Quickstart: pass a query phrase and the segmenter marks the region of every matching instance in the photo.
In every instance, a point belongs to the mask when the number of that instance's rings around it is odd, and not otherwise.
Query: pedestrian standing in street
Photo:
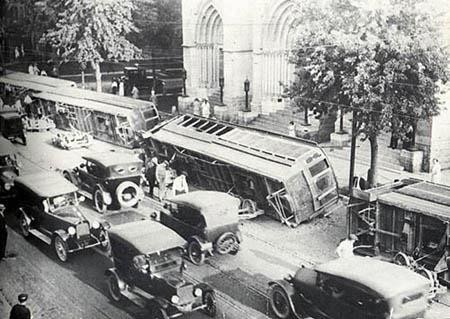
[[[166,185],[167,180],[166,175],[167,177],[167,168],[169,164],[167,160],[166,160],[156,166],[156,179],[158,184],[159,194],[159,199],[162,200],[165,198],[166,194],[166,190],[167,184]]]
[[[8,234],[6,226],[6,222],[4,217],[4,213],[5,207],[3,204],[0,204],[0,261],[4,259],[6,256],[5,251],[6,253],[6,247]]]
[[[138,99],[139,97],[139,89],[135,86],[137,85],[133,85],[131,92],[131,94],[133,98]]]
[[[181,194],[187,193],[189,192],[189,188],[186,180],[187,174],[184,170],[180,175],[175,178],[173,182],[172,191],[174,196]]]
[[[336,254],[341,258],[346,258],[354,256],[353,250],[354,248],[354,244],[358,239],[358,237],[354,234],[350,234],[348,237],[339,244],[336,250]]]
[[[210,105],[207,99],[205,98],[203,101],[201,108],[202,116],[206,118],[209,118],[210,116]]]
[[[441,176],[442,178],[441,170],[441,166],[438,159],[434,157],[431,172],[431,178],[433,183],[441,183]]]
[[[194,115],[201,115],[201,109],[200,109],[201,107],[200,102],[198,98],[195,98],[193,104],[193,111]]]
[[[20,57],[20,52],[18,47],[16,46],[14,50],[15,59],[18,60]]]
[[[34,69],[33,64],[29,64],[28,69],[28,73],[32,75],[34,74]]]
[[[33,74],[35,75],[39,75],[40,73],[40,71],[37,65],[37,63],[34,63],[33,68]]]
[[[149,187],[149,195],[152,199],[154,195],[154,189],[156,181],[156,169],[158,165],[158,161],[157,157],[153,157],[148,163],[146,169],[145,176],[147,180]]]
[[[111,84],[111,88],[112,94],[117,94],[118,88],[118,82],[116,77],[113,77]]]
[[[292,137],[296,137],[296,127],[294,122],[292,121],[290,121],[288,127],[288,135]]]
[[[31,313],[29,309],[26,305],[27,299],[28,299],[28,295],[24,293],[18,296],[18,299],[19,303],[13,306],[10,313],[10,319],[30,319],[31,317]]]
[[[124,96],[124,80],[125,79],[121,78],[119,80],[119,96]]]

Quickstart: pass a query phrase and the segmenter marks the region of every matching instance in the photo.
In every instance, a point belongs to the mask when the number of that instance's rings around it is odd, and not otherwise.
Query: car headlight
[[[177,304],[179,301],[179,297],[177,295],[173,295],[171,298],[171,301],[173,304]]]
[[[74,227],[70,226],[68,229],[69,236],[70,235],[72,236],[76,234],[76,231]]]
[[[97,221],[93,221],[92,226],[93,229],[97,229],[100,228],[100,223]]]
[[[7,192],[8,191],[12,188],[12,184],[8,183],[6,183],[4,184],[4,188]]]
[[[202,296],[202,290],[199,288],[195,288],[194,292],[194,296],[198,297]]]
[[[104,202],[106,205],[110,205],[112,202],[112,198],[110,194],[105,192],[102,194],[104,195],[103,198]]]

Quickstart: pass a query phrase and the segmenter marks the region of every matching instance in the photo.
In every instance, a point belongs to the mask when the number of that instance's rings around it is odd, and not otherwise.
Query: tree
[[[371,160],[368,181],[371,188],[377,184],[378,136],[383,131],[404,135],[411,125],[415,126],[419,119],[426,119],[439,113],[439,102],[437,94],[440,90],[439,83],[445,83],[449,76],[448,69],[449,59],[441,40],[441,36],[430,1],[406,0],[360,1],[356,0],[322,0],[323,7],[316,3],[301,1],[299,7],[301,14],[297,35],[298,39],[291,59],[296,66],[297,80],[290,86],[290,94],[296,104],[300,104],[322,114],[333,112],[340,108],[347,112],[353,112],[357,136],[369,140],[371,148]]]
[[[58,14],[56,26],[45,33],[41,40],[51,44],[56,50],[58,56],[64,61],[74,60],[81,64],[82,71],[89,62],[95,71],[97,84],[97,91],[101,91],[101,77],[100,62],[107,60],[128,60],[138,57],[141,51],[125,37],[131,32],[136,32],[137,30],[132,21],[133,4],[131,0],[74,0],[58,1],[52,0],[50,4]]]

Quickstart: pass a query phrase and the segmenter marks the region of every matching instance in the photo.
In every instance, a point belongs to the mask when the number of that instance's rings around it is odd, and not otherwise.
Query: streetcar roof
[[[106,167],[117,165],[132,164],[137,163],[142,164],[142,160],[139,159],[136,154],[131,154],[123,152],[103,152],[101,153],[95,153],[88,156],[83,156],[82,158],[89,161],[94,161]]]
[[[226,208],[235,209],[237,214],[237,209],[239,209],[240,199],[227,193],[215,191],[196,191],[169,197],[167,200],[176,204],[186,205],[198,210],[205,214],[215,216],[219,210],[218,208]]]
[[[299,173],[299,166],[304,165],[303,161],[315,153],[322,154],[321,149],[316,144],[299,139],[263,131],[237,126],[214,120],[188,115],[184,115],[162,124],[143,135],[159,141],[171,144],[181,148],[185,148],[247,170],[279,180],[283,181]],[[214,131],[216,127],[222,127],[218,130]]]
[[[26,73],[18,72],[11,72],[1,77],[17,81],[24,81],[41,85],[45,85],[53,87],[76,87],[76,83],[73,81],[65,80],[63,79],[46,76],[35,75]]]
[[[115,242],[120,242],[126,245],[126,249],[136,250],[138,254],[149,254],[174,248],[185,246],[186,241],[174,231],[167,227],[153,220],[140,220],[118,225],[113,225],[108,232],[112,245],[113,252]]]
[[[78,190],[76,186],[67,180],[61,175],[55,172],[45,171],[47,172],[42,172],[24,175],[20,176],[15,179],[15,183],[21,184],[29,189],[39,196],[44,198],[48,198],[70,193],[76,192]]]
[[[316,271],[338,277],[347,279],[363,285],[376,292],[386,298],[390,298],[406,292],[413,292],[422,288],[426,292],[430,282],[424,277],[402,266],[369,257],[354,256],[346,258],[338,258],[315,267]]]
[[[417,183],[411,184],[388,193],[379,196],[378,198],[380,203],[383,204],[400,208],[409,211],[433,217],[445,221],[450,221],[450,187],[425,181],[422,181]]]
[[[0,112],[0,117],[4,118],[5,119],[13,119],[20,118],[20,116],[18,112],[13,110],[9,110],[11,111],[4,112]]]

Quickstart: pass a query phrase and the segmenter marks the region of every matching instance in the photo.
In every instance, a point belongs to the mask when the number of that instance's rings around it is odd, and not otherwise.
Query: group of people
[[[170,167],[169,161],[165,160],[160,162],[156,156],[152,156],[149,160],[146,161],[145,168],[145,176],[149,190],[148,192],[150,197],[154,197],[154,188],[158,186],[158,198],[161,200],[165,199],[168,195],[176,195],[189,192],[189,189],[187,181],[187,174],[185,171],[177,172]],[[174,177],[174,170],[176,175]],[[172,189],[169,189],[170,185]]]
[[[210,104],[206,98],[202,99],[195,98],[192,104],[193,111],[194,115],[198,115],[204,117],[209,118],[213,116],[213,111]]]
[[[111,88],[112,94],[123,96],[125,95],[125,78],[123,77],[118,77],[120,78],[114,77],[113,76],[111,84]]]
[[[45,70],[39,70],[37,63],[32,63],[34,64],[29,64],[28,69],[28,73],[32,75],[36,75],[47,76],[47,74]]]

